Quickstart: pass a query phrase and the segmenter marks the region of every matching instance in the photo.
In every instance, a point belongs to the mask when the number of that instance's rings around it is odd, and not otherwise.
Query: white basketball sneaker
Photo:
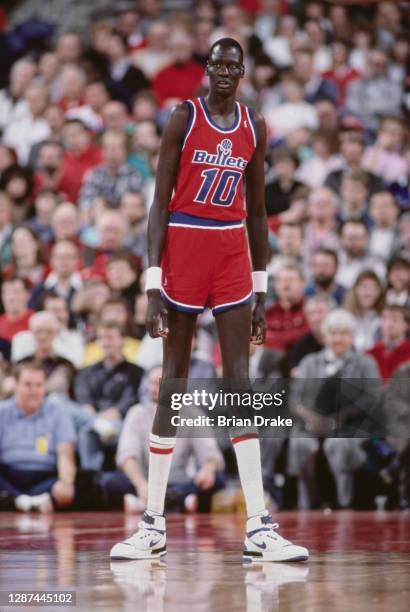
[[[246,529],[246,534],[243,555],[243,560],[248,562],[251,561],[306,561],[309,557],[309,553],[306,548],[293,544],[278,534],[275,530],[279,527],[278,523],[273,523],[272,519],[267,510],[263,514],[254,516],[248,519]]]
[[[166,524],[164,516],[156,515],[151,515],[145,512],[141,520],[138,524],[139,530],[129,538],[113,546],[110,552],[110,558],[113,560],[127,560],[150,559],[160,558],[166,554]]]

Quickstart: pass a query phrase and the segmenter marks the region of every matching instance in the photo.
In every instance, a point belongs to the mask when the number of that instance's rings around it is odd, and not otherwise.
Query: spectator
[[[107,322],[98,324],[97,331],[97,338],[104,355],[103,360],[80,371],[76,377],[75,386],[75,398],[87,411],[99,415],[90,429],[86,429],[81,433],[82,439],[81,464],[83,468],[98,470],[102,468],[104,460],[104,444],[111,444],[117,440],[123,418],[130,407],[138,401],[138,390],[143,372],[139,367],[126,361],[123,356],[123,346],[124,338],[121,326],[116,322]]]
[[[129,126],[128,121],[129,123],[128,111],[126,106],[122,101],[111,100],[104,105],[101,112],[103,123],[105,130],[112,130],[116,131],[127,132]]]
[[[27,163],[31,147],[37,143],[47,138],[50,134],[50,128],[44,117],[44,113],[47,106],[48,100],[47,90],[42,86],[32,84],[25,91],[25,98],[29,111],[25,118],[17,117],[14,121],[10,121],[5,127],[3,137],[5,144],[14,148],[18,155],[19,162],[23,165]]]
[[[54,236],[56,242],[63,241],[71,241],[75,244],[79,245],[78,235],[80,223],[79,212],[75,205],[69,202],[64,202],[59,204],[52,217],[51,224]]]
[[[313,60],[313,53],[309,48],[304,48],[297,51],[294,55],[294,75],[303,83],[304,89],[304,98],[306,102],[313,104],[321,98],[327,98],[336,102],[338,94],[337,87],[333,82],[326,80],[315,70]]]
[[[110,290],[104,281],[97,277],[85,281],[83,289],[78,292],[74,298],[72,305],[72,310],[76,323],[77,328],[81,330],[84,336],[85,342],[94,338],[96,325],[99,319],[102,308],[110,296]]]
[[[138,92],[147,88],[149,84],[149,82],[144,74],[140,69],[133,65],[127,54],[127,50],[126,41],[119,31],[112,30],[109,35],[105,52],[109,60],[107,87],[113,98],[118,99],[126,105],[130,112],[132,109],[132,104],[135,96]]]
[[[337,99],[339,107],[343,107],[345,100],[346,90],[350,83],[351,83],[360,77],[360,72],[348,65],[348,48],[346,43],[341,40],[336,40],[331,43],[331,49],[332,65],[330,69],[325,71],[322,75],[328,81],[334,82],[337,87],[338,93],[338,97]]]
[[[69,306],[75,294],[82,286],[82,282],[81,275],[77,272],[79,259],[78,249],[73,242],[66,240],[62,240],[55,243],[51,251],[50,260],[51,270],[42,283],[37,285],[33,291],[30,300],[30,305],[34,310],[41,301],[45,292],[52,291],[63,298]]]
[[[183,31],[175,31],[170,39],[170,57],[171,61],[170,65],[158,72],[152,82],[152,88],[162,106],[169,106],[172,101],[182,101],[195,95],[201,83],[204,73],[204,67],[192,59],[193,47],[193,41],[191,35]]]
[[[370,269],[374,270],[380,278],[384,278],[385,274],[385,267],[382,261],[372,256],[368,253],[369,239],[369,233],[366,226],[362,221],[356,220],[350,220],[343,224],[340,231],[340,238],[341,250],[339,256],[339,265],[338,272],[336,276],[336,282],[340,283],[346,290],[352,287],[358,276],[363,270]]]
[[[354,342],[355,347],[359,352],[363,352],[372,347],[378,336],[380,331],[380,315],[383,304],[384,298],[383,286],[378,276],[371,270],[364,270],[358,276],[351,290],[346,294],[344,302],[344,307],[355,317],[357,326]]]
[[[136,363],[136,358],[139,350],[140,342],[135,337],[135,328],[127,304],[123,298],[114,296],[108,298],[102,306],[99,312],[99,320],[103,323],[112,321],[116,321],[121,326],[124,331],[123,354],[124,359],[131,363]],[[92,365],[102,360],[104,355],[100,343],[97,341],[93,340],[86,345],[83,366],[87,366]],[[145,319],[144,321],[144,334],[145,332]]]
[[[410,342],[406,337],[408,329],[408,322],[406,319],[404,309],[400,306],[389,305],[391,306],[385,306],[382,312],[381,333],[381,341],[377,343],[366,353],[374,358],[379,368],[381,377],[385,381],[391,378],[397,368],[404,363],[410,360]]]
[[[347,109],[361,119],[368,130],[376,131],[378,126],[378,121],[381,116],[394,115],[399,115],[400,110],[402,90],[400,85],[389,77],[387,73],[388,61],[386,53],[381,49],[375,48],[370,53],[367,60],[367,65],[363,77],[351,83],[347,90],[346,105]]]
[[[37,510],[43,513],[52,512],[54,508],[63,509],[71,505],[75,498],[75,487],[76,469],[74,451],[75,433],[71,420],[62,408],[45,398],[45,375],[40,365],[33,362],[21,365],[17,371],[15,394],[11,399],[3,402],[0,408],[0,489],[13,498],[16,509],[24,512]]]
[[[399,214],[399,210],[393,195],[389,192],[385,191],[374,194],[370,200],[369,214],[372,224],[370,235],[369,251],[371,255],[388,261],[397,247],[398,239],[397,223]]]
[[[12,218],[12,203],[10,198],[6,192],[0,191],[0,269],[10,263],[12,253],[11,252],[11,239],[13,231]]]
[[[71,109],[76,108],[82,105],[84,101],[84,89],[86,81],[86,76],[83,70],[78,65],[68,63],[64,65],[60,74],[59,83],[60,93],[58,101],[58,105],[66,112]]]
[[[395,255],[400,255],[410,260],[410,212],[406,212],[400,216],[398,227],[399,231],[399,238],[397,250]]]
[[[47,379],[45,386],[47,393],[55,393],[64,396],[69,397],[71,394],[75,371],[73,363],[58,353],[58,342],[56,342],[60,329],[60,325],[56,317],[50,312],[41,311],[33,314],[29,323],[29,329],[32,334],[34,342],[33,352],[20,359],[19,363],[30,361],[34,358],[40,364],[44,371]]]
[[[63,150],[61,143],[53,141],[47,140],[42,145],[39,150],[38,156],[37,169],[35,174],[36,192],[43,190],[48,190],[53,192],[61,197],[66,197],[62,172]]]
[[[145,507],[147,499],[148,455],[148,441],[158,397],[161,373],[161,368],[155,368],[149,373],[150,399],[131,408],[125,419],[118,445],[116,462],[121,471],[110,472],[103,474],[102,481],[109,507],[123,507],[126,513],[141,512]],[[221,473],[224,464],[222,455],[213,436],[191,437],[178,439],[175,447],[167,495],[166,506],[171,509],[190,511],[209,511],[213,494],[224,486],[224,479]],[[195,471],[194,475],[188,473],[187,467],[193,459],[195,464]],[[199,411],[191,409],[187,412],[193,417],[199,415]]]
[[[107,264],[113,254],[120,250],[124,243],[126,235],[126,223],[124,218],[118,210],[107,210],[97,219],[97,227],[98,245],[96,249],[91,248],[84,251],[83,256],[83,260],[87,268],[83,273],[86,278],[98,277],[105,279],[107,270]]]
[[[277,235],[277,240],[276,245],[277,249],[277,253],[273,255],[272,259],[267,267],[268,274],[274,278],[279,270],[286,265],[290,265],[304,269],[305,263],[303,256],[303,229],[301,224],[291,223],[281,223]]]
[[[339,217],[342,223],[348,220],[361,220],[370,230],[372,226],[372,220],[367,213],[368,203],[368,178],[365,172],[359,169],[354,170],[349,170],[344,173],[341,180],[340,192],[341,202]]]
[[[140,292],[138,277],[135,258],[130,254],[124,251],[113,255],[107,265],[107,278],[109,287],[115,292],[121,295],[127,303],[129,311],[133,312],[136,297]]]
[[[75,368],[79,368],[83,365],[84,345],[83,335],[77,331],[68,329],[69,317],[66,300],[62,297],[51,291],[43,293],[40,306],[45,312],[49,313],[57,320],[59,325],[58,334],[53,341],[53,349],[54,353],[66,359],[72,363]],[[17,362],[35,353],[35,338],[31,330],[20,332],[14,336],[12,343],[12,351],[11,358],[13,362]]]
[[[329,249],[337,251],[339,247],[339,239],[337,233],[337,221],[338,205],[336,196],[332,191],[324,187],[311,191],[308,197],[307,222],[305,225],[305,230],[304,249],[307,257],[311,258],[318,249]]]
[[[328,314],[329,314],[334,303],[326,294],[319,294],[306,299],[304,306],[304,310],[309,330],[306,334],[302,336],[293,343],[289,350],[288,357],[288,363],[290,372],[292,372],[293,368],[297,367],[301,360],[308,355],[319,352],[323,348],[324,342],[322,330],[322,325]]]
[[[148,79],[152,79],[157,73],[169,63],[169,53],[168,49],[170,30],[167,24],[163,21],[158,20],[151,23],[148,29],[146,40],[146,46],[136,50],[132,55],[134,65],[141,69],[145,74]]]
[[[61,64],[74,64],[79,61],[82,49],[81,39],[77,33],[73,32],[66,32],[60,35],[57,41],[56,47],[56,51],[58,59]]]
[[[52,217],[58,203],[58,198],[53,191],[43,190],[37,194],[34,204],[35,214],[27,223],[27,226],[38,236],[42,244],[48,247],[53,240],[53,234],[51,226]]]
[[[386,294],[386,304],[391,305],[398,305],[403,307],[410,311],[410,261],[405,258],[399,257],[395,257],[389,262],[387,280],[388,284]]]
[[[405,128],[402,120],[397,117],[391,116],[386,116],[381,120],[374,145],[366,149],[363,159],[363,168],[372,173],[382,178],[385,183],[390,183],[406,181],[406,176],[408,172],[406,161],[402,153],[402,149],[404,142],[405,132]]]
[[[17,226],[13,231],[11,244],[12,252],[12,256],[10,266],[5,272],[6,276],[14,275],[26,280],[31,291],[38,283],[43,281],[46,271],[46,255],[45,250],[37,236],[32,229],[26,226]]]
[[[356,131],[349,130],[341,134],[341,145],[340,149],[341,157],[341,169],[330,172],[325,181],[325,185],[334,191],[339,194],[343,175],[349,170],[361,169],[364,151],[364,144],[363,135]],[[384,187],[382,179],[368,172],[368,189],[370,194],[383,190]]]
[[[325,492],[320,490],[321,482],[315,481],[315,474],[313,456],[321,449],[324,454],[336,484],[336,498],[333,502],[339,507],[348,507],[352,498],[353,476],[355,470],[364,463],[366,456],[360,445],[360,439],[346,437],[358,431],[370,431],[376,403],[380,394],[380,383],[377,368],[373,360],[352,350],[356,325],[352,315],[341,309],[336,309],[329,314],[323,324],[323,331],[325,347],[320,351],[302,359],[296,371],[290,402],[293,413],[300,419],[297,427],[300,436],[302,431],[325,439],[321,445],[316,438],[291,437],[288,456],[288,474],[299,476],[299,508],[318,507]],[[346,380],[346,395],[341,394],[339,388],[342,378]],[[335,438],[330,437],[336,430],[339,437]],[[348,378],[354,379],[354,385],[349,385]]]
[[[336,155],[337,145],[335,137],[332,131],[326,130],[319,128],[312,134],[311,141],[312,151],[313,155],[302,163],[299,167],[296,175],[299,180],[310,188],[318,188],[322,186],[327,175],[338,167],[338,156]]]
[[[26,119],[30,116],[27,102],[24,98],[24,94],[34,77],[36,69],[35,63],[27,58],[22,58],[13,64],[10,73],[10,78],[9,87],[0,91],[0,132],[3,132],[7,126],[19,120]]]
[[[147,213],[144,198],[142,194],[137,192],[127,192],[122,196],[120,206],[120,211],[126,220],[128,228],[128,232],[124,242],[124,247],[131,252],[137,257],[144,261],[147,254]]]
[[[89,171],[85,176],[79,199],[79,203],[83,211],[87,211],[92,201],[96,197],[101,196],[105,198],[114,206],[118,206],[122,195],[128,191],[139,191],[141,187],[141,178],[131,166],[126,162],[127,150],[126,135],[120,132],[111,130],[105,133],[102,140],[103,163],[99,166]]]
[[[274,174],[274,180],[266,185],[265,190],[265,203],[268,216],[276,215],[289,209],[291,198],[302,185],[295,177],[298,162],[295,156],[290,150],[285,147],[281,147],[273,150],[272,159]]]
[[[324,293],[339,306],[343,303],[345,292],[344,288],[335,282],[335,278],[338,267],[338,257],[336,252],[329,249],[320,249],[312,256],[312,279],[305,288],[305,296],[312,297]]]
[[[33,313],[27,306],[29,296],[26,283],[22,278],[15,277],[4,280],[1,289],[1,297],[4,310],[4,314],[0,315],[0,338],[11,341],[17,333],[28,329],[29,321]]]
[[[64,185],[64,190],[69,200],[74,203],[77,201],[83,178],[88,170],[100,164],[102,160],[100,149],[92,144],[90,132],[82,121],[78,119],[70,119],[65,121],[63,136],[63,140],[65,147],[62,163],[62,181]]]

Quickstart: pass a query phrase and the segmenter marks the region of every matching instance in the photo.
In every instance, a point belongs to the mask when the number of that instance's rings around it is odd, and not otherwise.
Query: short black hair
[[[218,40],[211,46],[209,53],[209,57],[211,56],[214,49],[218,46],[225,50],[230,48],[234,48],[238,50],[240,54],[241,62],[243,64],[244,54],[243,49],[239,42],[234,39],[229,37],[225,37]]]

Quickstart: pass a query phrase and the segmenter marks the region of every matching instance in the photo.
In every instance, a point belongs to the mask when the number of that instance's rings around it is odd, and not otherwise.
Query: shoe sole
[[[301,555],[290,557],[281,557],[272,553],[266,553],[255,551],[243,550],[243,561],[246,562],[293,562],[306,561],[309,559],[309,555]]]
[[[110,559],[113,561],[126,561],[137,560],[158,559],[166,555],[167,551],[166,547],[162,547],[162,548],[154,550],[150,550],[145,552],[141,552],[138,556],[121,556],[117,555],[113,556],[110,555]]]

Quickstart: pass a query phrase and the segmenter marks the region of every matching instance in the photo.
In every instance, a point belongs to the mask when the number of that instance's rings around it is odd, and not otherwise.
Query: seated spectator
[[[25,91],[24,97],[27,103],[29,111],[25,117],[17,117],[15,121],[10,121],[4,129],[3,140],[5,144],[14,148],[17,152],[19,163],[23,165],[27,163],[31,147],[37,143],[47,138],[50,134],[50,128],[44,116],[44,113],[48,103],[47,89],[39,85],[31,84]]]
[[[83,334],[86,342],[95,338],[96,325],[99,319],[102,308],[110,296],[110,290],[106,283],[97,277],[85,281],[83,288],[74,297],[71,307],[76,326]]]
[[[293,153],[285,147],[280,147],[273,150],[272,161],[274,173],[274,180],[266,185],[265,190],[265,203],[268,216],[277,215],[289,208],[291,198],[299,188],[304,185],[295,179],[295,173],[298,163],[297,159]]]
[[[10,200],[12,205],[12,220],[15,225],[23,222],[28,218],[31,207],[31,200],[33,189],[33,176],[30,169],[21,167],[17,165],[13,165],[4,171],[0,180],[0,190],[3,191]]]
[[[124,247],[132,252],[132,253],[143,261],[145,261],[147,254],[147,224],[148,218],[143,195],[137,192],[127,192],[122,196],[120,206],[120,211],[126,220],[128,228],[128,232],[124,243]]]
[[[361,439],[342,436],[354,435],[358,431],[371,431],[375,407],[380,394],[380,387],[377,367],[372,359],[353,351],[353,340],[356,324],[352,315],[341,309],[336,309],[329,314],[323,323],[324,349],[304,358],[297,367],[291,391],[290,408],[299,421],[295,426],[299,434],[290,438],[288,457],[288,474],[299,477],[298,504],[300,508],[319,507],[328,492],[321,490],[324,481],[317,480],[315,465],[319,451],[324,454],[324,458],[335,481],[336,489],[336,499],[325,501],[342,508],[350,505],[352,497],[354,471],[364,463],[366,456],[361,447]],[[346,392],[342,395],[340,386],[342,379],[346,380]],[[320,437],[321,442],[315,438],[298,437],[304,433]],[[330,437],[335,430],[339,438]],[[348,382],[349,378],[355,380],[351,386]]]
[[[3,133],[6,127],[12,123],[21,119],[26,119],[30,117],[30,110],[26,100],[23,95],[33,79],[36,72],[36,66],[35,62],[27,58],[21,58],[13,64],[10,71],[8,88],[0,90],[0,132]]]
[[[115,253],[122,249],[125,239],[127,230],[126,221],[119,211],[110,209],[102,213],[97,220],[96,225],[98,240],[97,248],[86,248],[82,255],[82,258],[86,267],[83,273],[84,278],[98,277],[105,278],[107,270],[106,270],[108,262]]]
[[[85,428],[80,434],[81,442],[79,448],[82,468],[99,470],[103,467],[104,459],[104,445],[115,445],[122,424],[122,420],[130,407],[138,401],[138,392],[143,370],[137,366],[126,361],[123,356],[123,349],[124,337],[121,325],[116,322],[107,322],[98,324],[97,331],[97,340],[101,346],[103,353],[103,360],[82,370],[76,376],[74,392],[75,400],[89,412],[98,416],[90,428]]]
[[[276,303],[266,311],[266,347],[259,366],[265,375],[272,375],[273,371],[280,369],[286,353],[292,344],[309,330],[303,308],[303,276],[298,268],[291,266],[284,266],[276,275],[275,283]]]
[[[127,152],[127,138],[125,134],[118,131],[110,130],[104,133],[102,140],[102,149],[103,161],[101,165],[93,169],[89,170],[85,176],[79,197],[79,203],[82,211],[86,212],[94,198],[101,196],[107,199],[114,206],[118,206],[122,195],[126,192],[131,191],[139,191],[142,185],[141,176],[126,162]]]
[[[385,278],[385,265],[380,259],[370,255],[368,251],[369,243],[369,233],[367,227],[362,221],[356,220],[345,221],[340,230],[340,239],[341,249],[339,253],[339,265],[336,277],[336,281],[346,289],[351,289],[361,271],[370,269],[377,273],[380,279]]]
[[[288,352],[287,361],[290,373],[296,367],[305,356],[318,352],[323,349],[324,343],[322,328],[323,321],[324,321],[334,305],[334,302],[325,294],[319,294],[305,300],[304,307],[305,315],[309,330],[306,334],[297,339],[291,346]]]
[[[329,69],[322,73],[322,77],[328,81],[333,82],[337,86],[338,94],[337,101],[339,106],[343,107],[345,100],[346,90],[350,83],[351,83],[360,77],[360,72],[348,64],[348,46],[343,40],[335,40],[330,44],[332,65]]]
[[[399,232],[399,237],[397,249],[394,255],[402,256],[410,260],[410,211],[402,214],[399,220],[398,226]]]
[[[106,102],[102,109],[101,114],[105,130],[118,131],[126,133],[129,127],[129,120],[127,107],[123,102],[116,100],[111,100]]]
[[[69,315],[66,300],[57,294],[51,291],[43,293],[40,306],[47,312],[54,316],[57,320],[59,324],[58,334],[53,342],[53,349],[56,354],[68,360],[77,368],[82,367],[84,356],[84,341],[81,333],[75,330],[68,329]],[[11,349],[11,358],[13,362],[17,362],[28,356],[32,356],[35,352],[35,338],[33,332],[29,330],[20,332],[14,336]]]
[[[181,30],[175,30],[171,35],[169,42],[169,57],[170,63],[156,74],[152,82],[152,89],[163,108],[168,106],[176,101],[181,101],[191,98],[196,95],[202,81],[205,72],[204,67],[192,58],[194,46],[192,37],[188,32]]]
[[[112,30],[107,37],[107,43],[104,51],[109,60],[108,69],[109,76],[106,82],[107,87],[113,98],[119,100],[125,104],[130,112],[132,109],[132,103],[136,94],[149,86],[149,82],[143,72],[133,64],[127,53],[127,46],[126,41],[119,31]]]
[[[59,204],[52,217],[51,224],[55,240],[55,242],[64,241],[71,241],[78,246],[80,245],[78,235],[80,224],[80,219],[79,212],[76,206],[69,202],[64,202]]]
[[[306,102],[313,104],[318,100],[322,98],[327,98],[336,102],[338,94],[337,86],[332,82],[321,77],[314,67],[312,51],[306,47],[297,50],[294,54],[294,75],[303,83],[304,89],[304,98]]]
[[[398,305],[403,307],[410,312],[410,261],[403,257],[397,256],[390,261],[388,266],[387,285],[387,289],[385,299],[387,305]]]
[[[11,252],[11,239],[13,231],[12,218],[12,204],[11,200],[6,192],[0,190],[0,269],[10,263],[12,253]]]
[[[43,245],[47,247],[52,243],[54,237],[51,225],[52,216],[58,204],[58,197],[53,191],[43,190],[37,194],[34,202],[35,214],[26,224],[38,237]]]
[[[13,338],[17,333],[28,329],[29,325],[29,320],[34,312],[27,307],[29,295],[27,288],[27,283],[22,279],[18,277],[13,277],[4,280],[1,289],[1,297],[4,310],[4,314],[0,315],[0,338],[7,340],[11,342]]]
[[[306,297],[311,297],[322,294],[326,295],[338,305],[342,304],[345,294],[345,289],[340,285],[335,282],[335,278],[338,267],[338,257],[336,253],[329,249],[319,249],[313,256],[311,261],[312,267],[312,279],[307,285],[304,292]]]
[[[341,183],[343,175],[349,170],[356,170],[362,168],[364,149],[364,138],[362,133],[356,130],[347,130],[341,133],[340,140],[341,168],[332,171],[326,178],[324,184],[338,194],[340,194]],[[369,196],[378,191],[383,190],[384,186],[383,180],[367,170]]]
[[[397,368],[407,361],[410,361],[410,342],[407,338],[408,324],[403,307],[391,305],[385,306],[382,312],[381,331],[381,341],[377,343],[367,351],[367,354],[374,358],[379,368],[381,377],[385,381],[391,378]]]
[[[68,397],[71,395],[72,387],[75,374],[75,368],[72,362],[57,352],[59,347],[56,342],[60,329],[60,325],[56,317],[50,312],[41,311],[33,314],[29,323],[29,330],[32,334],[34,344],[32,353],[21,358],[18,363],[22,363],[35,359],[42,367],[46,376],[46,381],[45,386],[47,393],[54,393]]]
[[[307,220],[305,227],[304,249],[307,257],[311,258],[318,249],[328,249],[337,251],[339,247],[339,238],[337,234],[337,220],[338,206],[335,194],[327,188],[322,187],[312,191],[308,197]]]
[[[312,135],[311,140],[312,152],[313,156],[301,163],[296,174],[297,179],[309,187],[315,189],[322,186],[328,174],[339,167],[339,159],[336,154],[337,150],[337,139],[332,131],[319,128]]]
[[[109,286],[112,291],[118,293],[125,301],[128,306],[129,312],[133,313],[136,296],[140,293],[140,288],[138,276],[136,259],[132,255],[125,251],[120,251],[113,255],[108,262],[107,267],[107,281]]]
[[[82,105],[84,101],[84,89],[86,81],[86,77],[85,73],[80,66],[74,63],[66,63],[61,70],[59,77],[59,97],[57,101],[58,105],[66,112],[72,108],[76,108]]]
[[[396,249],[399,241],[397,228],[397,224],[399,213],[399,209],[392,194],[386,190],[373,195],[370,200],[369,215],[372,225],[370,232],[370,236],[369,251],[372,255],[385,260],[389,260]]]
[[[289,133],[305,127],[313,131],[318,128],[319,122],[316,111],[313,105],[303,100],[304,93],[303,88],[299,80],[291,75],[286,75],[282,78],[280,87],[282,102],[265,113],[265,118],[269,129],[273,136],[277,140],[286,137]]]
[[[35,194],[43,190],[51,191],[61,198],[66,198],[65,188],[62,171],[63,153],[63,148],[60,141],[45,140],[39,149],[38,158],[35,176]]]
[[[24,279],[31,290],[39,283],[43,282],[46,272],[46,252],[39,238],[32,229],[26,226],[16,226],[12,235],[11,242],[12,256],[10,264],[4,271],[5,277],[14,276]]]
[[[148,480],[149,439],[158,399],[161,372],[161,368],[155,368],[149,373],[150,399],[131,408],[126,416],[119,440],[116,458],[117,467],[121,470],[103,474],[102,480],[108,507],[123,507],[126,513],[140,512],[145,509],[148,493]],[[224,486],[222,471],[224,466],[222,454],[213,436],[186,438],[178,437],[174,451],[165,505],[169,509],[191,511],[210,511],[212,495]],[[199,415],[199,411],[192,408],[186,413],[193,417]],[[188,467],[194,460],[195,470],[194,475],[188,472]]]
[[[278,230],[276,244],[277,251],[273,256],[267,267],[268,274],[274,278],[278,270],[282,269],[286,265],[292,265],[304,270],[305,263],[303,256],[303,228],[301,224],[293,223],[281,223]]]
[[[405,126],[400,118],[392,116],[387,116],[381,120],[374,145],[366,149],[363,159],[363,168],[368,171],[382,178],[385,183],[390,184],[396,182],[406,181],[408,172],[406,160],[402,154],[402,148],[404,143],[405,133]]]
[[[75,433],[71,419],[62,408],[45,398],[45,374],[40,365],[30,361],[18,367],[17,378],[14,396],[0,405],[0,491],[12,497],[16,509],[25,512],[37,510],[43,513],[53,512],[54,507],[61,509],[69,507],[75,499],[75,480],[76,476],[75,453]]]
[[[342,223],[348,220],[361,220],[370,230],[373,224],[372,220],[369,216],[367,211],[368,187],[368,177],[364,171],[358,169],[356,170],[349,170],[345,172],[341,179],[340,192],[340,196],[341,200],[340,204],[339,219]]]
[[[154,20],[149,26],[146,35],[146,45],[141,48],[135,50],[132,55],[133,64],[144,72],[148,79],[152,79],[157,73],[169,63],[169,52],[168,47],[169,43],[170,29],[166,22],[159,20]]]
[[[379,337],[381,320],[380,315],[384,300],[384,295],[383,286],[378,276],[371,270],[364,270],[358,276],[351,290],[347,292],[343,304],[344,308],[354,316],[356,321],[356,331],[354,341],[354,346],[359,352],[363,352],[369,349],[376,341]]]
[[[99,165],[102,160],[101,149],[92,144],[91,134],[84,123],[79,119],[67,119],[64,124],[63,137],[64,151],[61,170],[64,190],[70,202],[76,203],[77,201],[83,179],[87,171]]]
[[[346,106],[349,111],[353,113],[362,120],[366,128],[373,131],[377,130],[379,118],[384,116],[391,115],[398,116],[400,112],[402,89],[400,85],[389,77],[387,72],[388,60],[386,52],[379,48],[375,48],[369,54],[364,75],[350,84],[347,90],[346,101]]]
[[[136,169],[145,181],[153,178],[152,158],[158,154],[160,143],[160,136],[159,129],[154,120],[145,119],[140,121],[136,124],[134,133],[132,137],[132,150],[128,158],[128,162]]]
[[[117,297],[114,295],[108,298],[102,306],[99,313],[99,320],[102,322],[116,321],[121,326],[124,331],[123,356],[129,362],[135,364],[140,344],[139,340],[135,339],[134,327],[130,313],[126,303],[122,297]],[[92,340],[86,345],[83,366],[85,367],[96,363],[102,360],[104,356],[101,345],[97,340]],[[144,331],[145,329],[145,318],[144,320]]]
[[[53,245],[50,257],[51,270],[42,283],[36,286],[32,292],[29,305],[35,310],[42,300],[45,293],[51,291],[62,297],[66,302],[69,307],[75,294],[83,285],[81,275],[77,272],[79,259],[78,249],[74,243],[68,240],[60,240]]]

